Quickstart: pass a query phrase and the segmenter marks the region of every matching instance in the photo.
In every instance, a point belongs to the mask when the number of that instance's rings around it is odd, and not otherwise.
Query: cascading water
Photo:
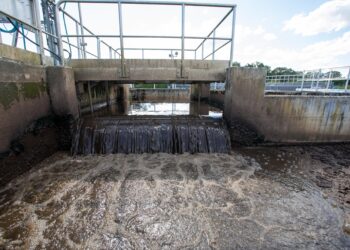
[[[223,120],[207,117],[175,116],[159,117],[133,116],[122,116],[118,117],[98,117],[82,118],[78,121],[72,145],[72,153],[85,155],[94,154],[128,153],[154,153],[158,152],[171,153],[228,153],[231,147],[228,130]]]

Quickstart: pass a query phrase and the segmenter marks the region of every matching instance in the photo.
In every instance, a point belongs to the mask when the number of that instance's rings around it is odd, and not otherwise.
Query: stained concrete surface
[[[350,210],[349,187],[349,146],[328,147],[263,148],[250,148],[234,150],[230,155],[219,154],[173,155],[166,154],[116,155],[73,157],[63,152],[56,153],[24,175],[16,179],[0,191],[0,246],[9,249],[21,248],[42,249],[210,249],[350,249],[350,237],[347,233],[346,218]],[[320,178],[332,183],[316,182]]]

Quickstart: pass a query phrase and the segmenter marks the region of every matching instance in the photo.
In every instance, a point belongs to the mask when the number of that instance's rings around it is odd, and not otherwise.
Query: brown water
[[[27,174],[14,180],[6,187],[0,190],[0,246],[12,249],[152,249],[350,249],[350,236],[346,234],[346,216],[350,210],[346,200],[349,194],[342,198],[343,203],[336,199],[331,190],[346,190],[346,182],[350,178],[348,148],[338,147],[324,148],[320,147],[306,148],[296,147],[292,148],[252,148],[225,154],[184,154],[180,155],[164,154],[115,155],[72,157],[66,153],[58,153],[43,162]],[[322,188],[322,183],[316,182],[318,175],[327,179],[328,168],[339,170],[333,173],[331,188]],[[322,162],[319,157],[325,157],[328,162]],[[338,156],[342,157],[342,161],[337,160]],[[338,189],[343,182],[343,189]]]

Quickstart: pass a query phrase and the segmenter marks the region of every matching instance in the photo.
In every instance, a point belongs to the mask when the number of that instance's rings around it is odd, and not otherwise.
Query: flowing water
[[[85,116],[78,121],[74,137],[72,148],[72,154],[85,154],[134,153],[155,153],[159,152],[172,153],[228,153],[231,147],[230,143],[229,134],[225,123],[222,118],[222,111],[204,102],[188,102],[170,103],[126,101],[113,104],[112,106],[104,107],[93,113]]]

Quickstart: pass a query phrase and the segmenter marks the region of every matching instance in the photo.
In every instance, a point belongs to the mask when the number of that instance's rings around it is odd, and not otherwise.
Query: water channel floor
[[[269,161],[270,156],[263,153],[263,162],[237,152],[230,154],[143,154],[133,155],[115,154],[95,156],[81,156],[73,157],[66,153],[57,153],[44,161],[26,174],[14,180],[0,191],[0,247],[28,249],[223,249],[350,249],[350,237],[344,233],[342,227],[344,223],[343,210],[326,198],[319,187],[299,173],[300,169],[306,170],[315,164],[306,156],[294,155],[287,159],[288,152]],[[277,172],[264,166],[264,162],[280,164]]]

